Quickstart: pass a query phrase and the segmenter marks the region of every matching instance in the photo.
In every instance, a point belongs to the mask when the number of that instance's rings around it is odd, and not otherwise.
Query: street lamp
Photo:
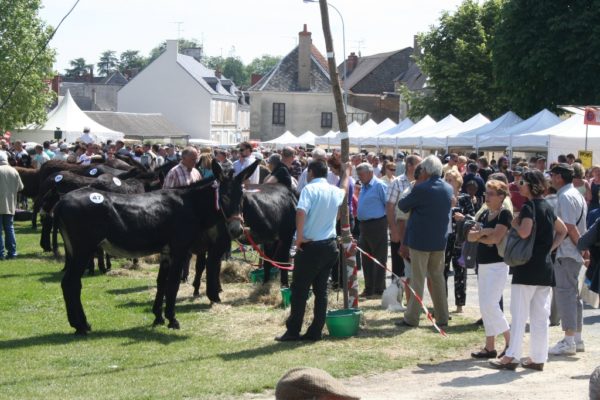
[[[345,26],[343,17],[339,10],[334,6],[328,2],[328,6],[335,10],[339,16],[341,20],[342,24],[343,42],[343,56],[344,60],[343,67],[343,75],[344,79],[343,80],[345,84],[347,76],[347,64],[345,46]],[[343,93],[343,97],[344,109],[347,115],[347,92],[344,88]],[[304,3],[318,3],[320,0],[303,0]]]

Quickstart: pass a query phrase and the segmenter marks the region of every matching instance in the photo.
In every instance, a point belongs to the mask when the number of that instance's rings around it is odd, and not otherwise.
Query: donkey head
[[[217,161],[213,158],[212,165],[212,170],[217,182],[219,183],[218,192],[218,206],[222,209],[227,225],[228,232],[232,238],[240,237],[243,233],[242,201],[243,197],[243,183],[253,174],[260,163],[260,160],[257,160],[241,172],[238,176],[233,177],[233,170],[225,174]]]

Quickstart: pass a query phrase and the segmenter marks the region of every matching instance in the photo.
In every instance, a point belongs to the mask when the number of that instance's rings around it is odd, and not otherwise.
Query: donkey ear
[[[242,183],[244,182],[251,177],[260,164],[260,160],[256,159],[251,165],[246,168],[239,174],[235,177],[236,181]]]
[[[225,175],[220,165],[216,159],[213,159],[211,165],[213,174],[215,177],[219,182],[223,182],[225,178]]]

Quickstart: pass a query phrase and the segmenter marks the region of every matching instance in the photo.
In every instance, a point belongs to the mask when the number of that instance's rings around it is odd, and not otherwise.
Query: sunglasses
[[[529,183],[521,179],[519,182],[519,185],[522,186],[527,185],[525,184]]]
[[[396,171],[396,168],[392,167],[388,167],[387,169],[391,171]]]

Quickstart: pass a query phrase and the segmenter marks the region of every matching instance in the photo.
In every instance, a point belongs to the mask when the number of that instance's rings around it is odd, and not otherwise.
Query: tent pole
[[[588,149],[588,132],[589,124],[586,124],[586,128],[585,145],[585,149],[583,150],[587,151]]]

